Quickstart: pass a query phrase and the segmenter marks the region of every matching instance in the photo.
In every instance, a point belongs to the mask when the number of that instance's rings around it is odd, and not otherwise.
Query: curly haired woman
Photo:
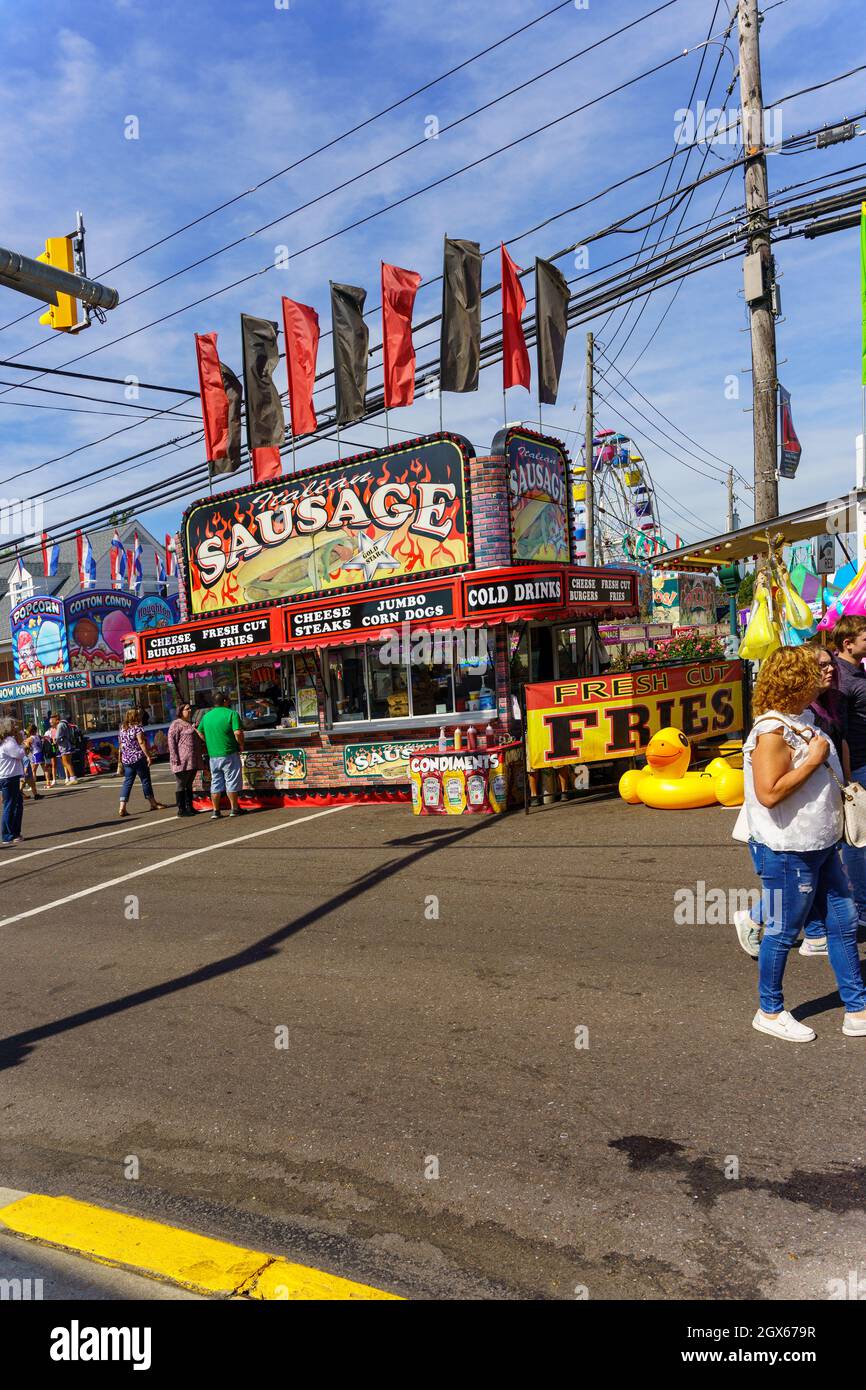
[[[815,653],[805,647],[777,649],[761,666],[752,702],[756,720],[744,746],[745,818],[751,857],[763,886],[764,934],[759,953],[759,1006],[752,1027],[789,1042],[814,1041],[815,1033],[784,1009],[782,981],[789,951],[811,915],[826,924],[828,955],[845,1009],[842,1032],[849,1036],[866,1036],[866,1000],[857,948],[857,912],[838,852],[843,833],[841,791],[842,769],[833,743],[816,729],[810,706],[820,690],[821,678]]]

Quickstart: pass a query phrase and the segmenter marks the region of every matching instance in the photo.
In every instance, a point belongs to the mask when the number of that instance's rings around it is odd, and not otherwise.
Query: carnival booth
[[[245,727],[245,790],[269,801],[306,797],[366,799],[409,798],[411,756],[432,750],[503,746],[521,735],[518,691],[526,681],[592,674],[597,623],[635,617],[635,574],[610,568],[590,569],[574,565],[568,503],[569,459],[561,442],[518,426],[500,432],[484,458],[463,437],[445,432],[207,498],[186,510],[181,529],[181,579],[186,620],[158,631],[127,634],[124,671],[136,680],[172,677],[186,686],[192,703],[204,708],[221,689],[243,716]]]
[[[87,589],[64,597],[37,595],[22,600],[10,612],[15,680],[0,686],[0,703],[10,706],[25,725],[41,727],[53,711],[75,722],[87,740],[86,753],[115,764],[118,729],[124,712],[133,704],[142,708],[149,744],[158,757],[166,752],[166,729],[175,712],[174,686],[171,677],[161,673],[137,676],[126,673],[123,664],[124,642],[131,631],[151,631],[177,623],[179,612],[176,596],[138,595],[122,590]]]

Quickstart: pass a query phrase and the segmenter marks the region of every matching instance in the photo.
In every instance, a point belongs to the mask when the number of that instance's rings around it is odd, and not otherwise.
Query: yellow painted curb
[[[0,1225],[22,1236],[73,1251],[102,1263],[121,1265],[156,1278],[166,1279],[195,1291],[220,1295],[240,1295],[269,1300],[392,1300],[399,1296],[226,1242],[134,1216],[101,1208],[64,1196],[28,1194],[0,1209]]]
[[[251,1287],[246,1291],[251,1298],[269,1300],[306,1300],[310,1301],[341,1300],[400,1300],[400,1296],[368,1286],[362,1285],[328,1273],[275,1258],[262,1272]]]

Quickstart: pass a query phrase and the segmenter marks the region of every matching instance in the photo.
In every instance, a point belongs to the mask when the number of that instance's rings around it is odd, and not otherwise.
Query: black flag
[[[567,282],[557,267],[550,262],[536,258],[536,308],[538,397],[541,404],[556,404],[566,337],[568,329],[567,312],[570,296]]]
[[[478,242],[446,239],[444,249],[443,296],[440,354],[440,390],[468,392],[478,390],[481,325],[481,281],[482,259]]]
[[[283,443],[285,435],[285,421],[281,399],[272,378],[279,359],[276,322],[241,314],[244,380],[246,397],[247,442],[250,449],[277,447]]]
[[[358,287],[330,282],[337,423],[341,425],[358,420],[364,412],[368,365],[369,330],[362,316],[367,291]]]
[[[210,465],[212,475],[232,474],[241,467],[241,409],[243,394],[241,383],[229,367],[220,361],[219,365],[224,389],[228,402],[228,429],[227,454]]]

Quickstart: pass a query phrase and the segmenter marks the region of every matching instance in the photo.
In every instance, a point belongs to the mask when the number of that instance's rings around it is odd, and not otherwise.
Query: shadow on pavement
[[[351,883],[349,887],[304,914],[239,951],[179,976],[36,1027],[0,1039],[0,1069],[7,1069],[23,1062],[38,1042],[171,995],[263,961],[279,954],[279,947],[297,933],[311,926],[396,874],[434,853],[445,843],[450,845],[477,834],[488,822],[486,817],[452,831],[447,837],[437,833],[434,841],[418,848],[414,853],[375,868]]]

